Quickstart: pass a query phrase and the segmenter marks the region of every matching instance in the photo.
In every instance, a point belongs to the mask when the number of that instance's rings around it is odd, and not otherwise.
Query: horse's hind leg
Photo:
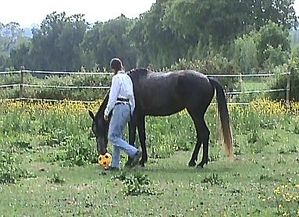
[[[198,155],[202,142],[200,135],[199,126],[199,115],[190,109],[187,109],[187,110],[191,117],[194,123],[196,129],[196,133],[197,141],[194,150],[192,154],[192,156],[188,164],[190,167],[194,167],[196,164],[197,158],[198,160]]]
[[[195,146],[192,156],[188,164],[188,166],[193,167],[196,165],[196,162],[198,158],[198,154],[201,146],[201,142],[199,141],[198,141]]]
[[[203,167],[203,165],[208,163],[208,145],[210,132],[205,122],[204,117],[204,113],[198,112],[197,110],[196,114],[193,110],[190,109],[187,109],[193,121],[196,128],[197,140],[191,159],[188,165],[191,166],[195,166],[198,159],[199,150],[200,150],[202,143],[203,145],[203,155],[202,160],[198,165],[198,167]]]
[[[146,146],[145,142],[146,138],[145,127],[145,116],[139,116],[138,118],[138,122],[137,126],[138,128],[138,133],[141,146],[142,152],[142,157],[140,161],[140,165],[142,166],[146,163],[148,159]]]
[[[199,122],[199,127],[200,137],[203,144],[203,155],[202,160],[198,165],[197,167],[201,167],[201,168],[206,164],[208,163],[208,147],[210,132],[207,126],[203,117],[202,117]]]

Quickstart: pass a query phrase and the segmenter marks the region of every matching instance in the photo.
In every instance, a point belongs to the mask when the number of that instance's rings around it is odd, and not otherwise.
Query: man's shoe
[[[131,167],[132,167],[136,166],[139,162],[140,159],[142,155],[142,152],[138,150],[137,151],[137,152],[133,158],[131,163]]]

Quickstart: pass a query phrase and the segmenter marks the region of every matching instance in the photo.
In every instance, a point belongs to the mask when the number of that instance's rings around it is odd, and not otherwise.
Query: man
[[[128,154],[132,159],[131,166],[137,165],[141,156],[141,151],[140,151],[123,140],[123,133],[124,129],[130,118],[133,113],[135,106],[135,102],[133,88],[133,84],[130,77],[125,73],[124,68],[120,59],[118,58],[113,58],[110,63],[110,67],[114,73],[113,77],[107,106],[104,112],[104,118],[107,122],[110,112],[112,112],[108,133],[108,139],[113,145],[113,154],[111,167],[108,169],[113,170],[119,170],[120,166],[120,152],[121,150]]]

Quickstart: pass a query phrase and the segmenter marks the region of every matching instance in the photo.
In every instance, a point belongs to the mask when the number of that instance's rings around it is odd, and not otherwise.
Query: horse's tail
[[[222,87],[219,82],[212,78],[209,78],[209,80],[212,85],[216,90],[216,97],[218,105],[218,113],[220,114],[220,118],[222,131],[225,147],[225,151],[228,156],[230,160],[233,160],[233,147],[232,134],[230,125],[228,109],[224,91]]]

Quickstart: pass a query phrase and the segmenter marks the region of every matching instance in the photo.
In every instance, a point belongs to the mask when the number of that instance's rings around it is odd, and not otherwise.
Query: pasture
[[[88,109],[97,110],[99,102],[92,104],[70,103],[66,101],[61,103],[45,103],[1,102],[0,110],[0,216],[7,216],[276,216],[299,216],[299,115],[299,105],[294,103],[289,109],[280,103],[263,99],[252,102],[249,106],[239,106],[233,105],[229,107],[234,138],[234,149],[235,159],[232,163],[226,158],[220,144],[218,122],[215,106],[211,105],[205,117],[211,133],[209,164],[202,169],[187,167],[195,141],[195,135],[193,123],[185,111],[173,116],[161,118],[146,118],[147,143],[150,158],[145,168],[124,169],[120,172],[105,172],[98,166],[94,140],[90,134],[91,120],[87,112]]]

